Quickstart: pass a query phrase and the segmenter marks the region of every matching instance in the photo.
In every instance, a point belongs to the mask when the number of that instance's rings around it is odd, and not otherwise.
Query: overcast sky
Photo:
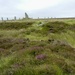
[[[34,18],[41,17],[75,17],[75,0],[0,0],[0,17],[4,17],[6,20],[7,16],[9,18],[13,18],[15,15],[17,18],[21,17],[22,18],[23,17],[25,12],[27,12],[29,16]]]

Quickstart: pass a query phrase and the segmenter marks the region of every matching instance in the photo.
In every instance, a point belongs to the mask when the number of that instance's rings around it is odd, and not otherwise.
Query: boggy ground
[[[42,21],[37,21],[35,22],[26,22],[16,23],[11,23],[3,22],[5,23],[0,23],[0,75],[75,75],[75,38],[75,33],[74,24],[71,24],[63,22],[56,21],[52,22]]]

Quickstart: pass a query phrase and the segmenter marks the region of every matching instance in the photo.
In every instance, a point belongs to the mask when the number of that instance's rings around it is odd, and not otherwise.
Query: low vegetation
[[[75,38],[75,24],[71,22],[70,24],[68,21],[36,21],[34,22],[4,22],[0,23],[0,75],[75,75]]]

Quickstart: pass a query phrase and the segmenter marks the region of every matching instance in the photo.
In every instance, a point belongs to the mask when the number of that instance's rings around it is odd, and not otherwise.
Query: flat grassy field
[[[41,20],[25,21],[7,22],[0,22],[0,75],[75,75],[75,20],[70,19],[68,20],[60,20],[54,19],[56,20]]]

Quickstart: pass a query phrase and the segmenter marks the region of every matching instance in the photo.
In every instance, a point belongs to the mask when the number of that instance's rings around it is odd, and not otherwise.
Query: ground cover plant
[[[28,22],[1,22],[0,25],[0,75],[75,75],[75,25],[74,21],[70,20],[56,21],[38,20],[34,21],[36,20],[30,22],[26,21]]]

